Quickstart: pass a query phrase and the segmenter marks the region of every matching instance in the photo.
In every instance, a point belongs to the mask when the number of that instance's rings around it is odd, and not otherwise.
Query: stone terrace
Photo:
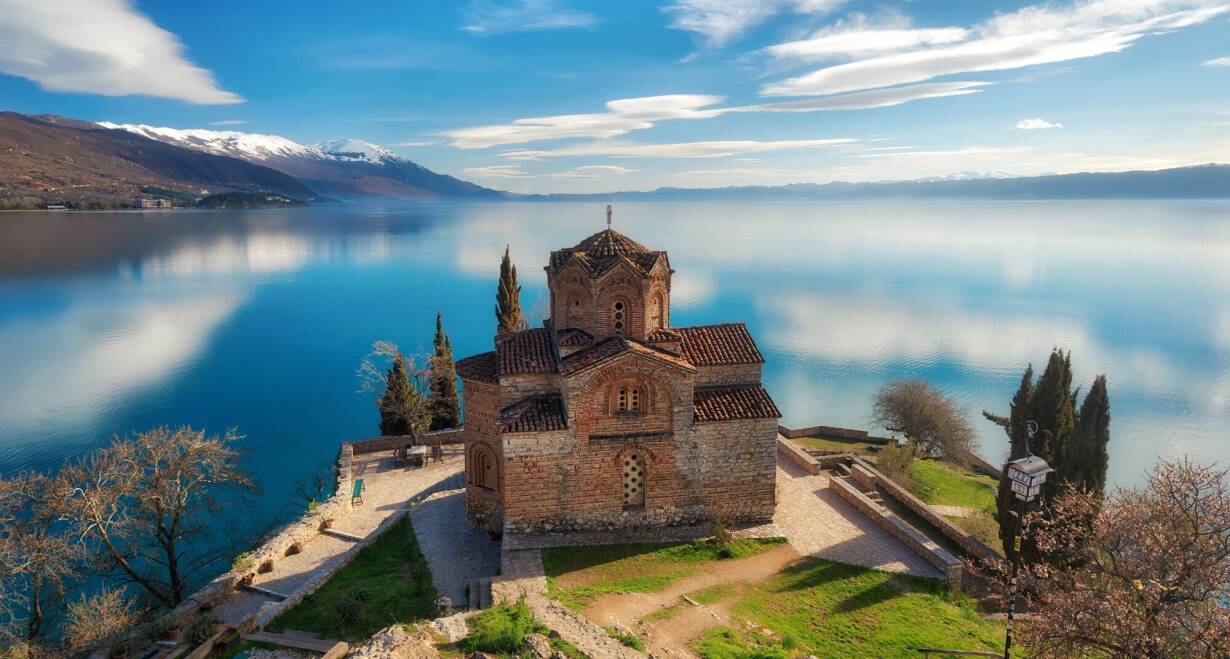
[[[366,537],[391,516],[407,509],[413,500],[425,498],[434,493],[462,487],[463,456],[461,446],[446,446],[444,462],[420,467],[394,467],[390,450],[354,456],[351,468],[354,479],[364,479],[363,503],[354,507],[353,511],[335,520],[333,529],[353,536]],[[254,585],[287,595],[293,595],[319,575],[331,570],[355,543],[335,536],[319,534],[303,545],[301,553],[275,560],[272,572],[257,575]],[[236,591],[230,598],[215,607],[215,611],[224,622],[236,626],[266,607],[274,605],[274,600],[249,591]]]

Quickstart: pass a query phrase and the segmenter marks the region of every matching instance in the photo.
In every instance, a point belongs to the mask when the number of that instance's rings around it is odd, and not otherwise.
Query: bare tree
[[[72,653],[81,653],[105,644],[116,639],[131,630],[137,619],[132,602],[122,590],[105,589],[88,596],[84,595],[78,600],[68,604],[63,637],[64,644]]]
[[[927,455],[942,454],[951,459],[963,461],[974,445],[975,435],[972,426],[955,402],[923,380],[911,379],[892,381],[877,391],[873,405],[874,420],[890,431],[902,434],[913,449]]]
[[[396,344],[388,341],[378,341],[373,344],[371,352],[362,359],[356,374],[360,381],[359,393],[373,394],[383,419],[390,417],[400,418],[403,422],[396,425],[404,428],[416,444],[418,432],[428,429],[431,419],[430,394],[430,381],[431,377],[430,358],[418,358],[402,353]],[[403,378],[407,382],[393,382],[393,378]]]
[[[82,552],[67,532],[67,525],[63,520],[67,507],[61,495],[63,490],[62,480],[27,471],[7,480],[0,480],[0,623],[9,634],[29,640],[43,636],[59,610],[68,592],[79,581],[82,564]]]
[[[68,465],[60,474],[71,486],[65,497],[78,532],[99,562],[98,569],[122,582],[136,585],[161,606],[173,607],[181,602],[191,587],[193,574],[223,557],[221,552],[210,551],[207,542],[213,515],[221,511],[223,502],[234,503],[256,488],[239,464],[240,455],[234,444],[241,437],[232,430],[221,436],[207,436],[205,432],[184,426],[173,430],[164,427],[144,432],[131,439],[115,438],[110,446],[97,450],[80,462]]]
[[[1096,494],[1070,489],[1055,501],[1050,511],[1026,515],[1026,529],[1044,553],[1063,559],[1054,563],[1029,566],[1031,605],[1038,618],[1023,628],[1023,641],[1036,657],[1088,656],[1137,657],[1225,657],[1230,644],[1230,500],[1226,471],[1185,461],[1159,464],[1149,475],[1146,489],[1120,489],[1100,504]]]

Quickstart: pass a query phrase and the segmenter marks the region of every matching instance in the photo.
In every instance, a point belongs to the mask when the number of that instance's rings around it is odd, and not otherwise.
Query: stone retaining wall
[[[953,586],[959,586],[963,569],[963,563],[943,548],[939,546],[888,509],[874,502],[843,478],[829,478],[829,488],[873,521],[941,571]]]
[[[989,560],[1003,560],[1002,556],[975,536],[961,528],[933,510],[927,504],[894,481],[882,475],[868,463],[860,458],[855,458],[851,467],[851,471],[857,481],[863,483],[859,476],[860,472],[871,478],[871,482],[878,485],[887,494],[895,499],[925,520],[947,537],[956,543],[966,552],[975,558]]]
[[[820,436],[882,445],[890,443],[893,439],[882,437],[871,436],[866,430],[826,426],[821,425],[794,429],[779,425],[778,432],[783,436],[789,439]]]
[[[818,460],[800,447],[794,442],[783,437],[778,437],[778,450],[790,460],[810,474],[815,475],[820,473],[822,468]]]
[[[412,443],[414,439],[411,435],[392,436],[382,436],[357,440],[346,443],[353,448],[353,454],[358,455],[373,453],[383,451],[391,451],[395,448]],[[418,445],[446,445],[463,443],[463,428],[452,428],[422,433],[417,435]]]

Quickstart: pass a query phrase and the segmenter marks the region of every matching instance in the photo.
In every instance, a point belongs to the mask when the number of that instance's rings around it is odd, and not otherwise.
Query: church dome
[[[599,260],[620,256],[626,256],[633,259],[651,251],[647,247],[618,232],[611,229],[605,229],[581,241],[570,251],[583,253],[591,258]]]

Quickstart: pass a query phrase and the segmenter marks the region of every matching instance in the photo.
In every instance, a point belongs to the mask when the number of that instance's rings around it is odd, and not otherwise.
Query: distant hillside
[[[301,199],[310,199],[316,196],[309,188],[286,174],[241,160],[183,149],[124,131],[108,130],[86,123],[52,116],[32,117],[10,112],[0,112],[0,208],[40,207],[45,204],[64,204],[76,207],[122,207],[131,205],[149,190],[167,190],[171,196],[195,197],[208,192],[243,191],[270,191]]]
[[[382,147],[356,139],[337,140],[314,145],[303,145],[283,137],[231,131],[216,131],[200,129],[182,129],[102,122],[101,126],[120,129],[178,146],[214,154],[235,157],[275,169],[298,179],[321,195],[340,197],[375,196],[411,199],[438,198],[504,198],[508,194],[431,171]]]
[[[529,196],[533,199],[568,200],[610,199],[617,200],[776,200],[802,199],[829,200],[941,198],[968,199],[1213,199],[1230,198],[1230,165],[1211,164],[1162,170],[1101,173],[1083,173],[1015,178],[1007,177],[872,182],[862,183],[836,182],[824,184],[794,184],[778,186],[737,186],[718,188],[682,188],[664,187],[649,191],[575,195],[560,194]]]

